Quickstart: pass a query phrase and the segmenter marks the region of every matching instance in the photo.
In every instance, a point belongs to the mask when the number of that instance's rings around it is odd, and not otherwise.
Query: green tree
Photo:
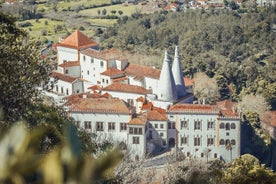
[[[15,24],[15,19],[0,12],[0,20],[1,24],[0,31],[0,36],[1,40],[0,47],[0,53],[1,57],[0,64],[0,102],[3,108],[4,114],[4,120],[15,121],[26,116],[29,112],[30,108],[32,104],[39,100],[39,93],[36,88],[41,84],[41,82],[46,80],[48,76],[48,66],[46,62],[40,59],[40,55],[39,50],[36,43],[28,40],[27,33],[22,30],[18,29]]]

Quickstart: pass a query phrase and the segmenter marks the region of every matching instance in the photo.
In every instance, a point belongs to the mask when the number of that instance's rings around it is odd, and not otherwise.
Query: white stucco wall
[[[128,133],[128,143],[130,153],[133,160],[137,158],[135,157],[139,158],[139,160],[144,158],[145,157],[146,149],[146,141],[145,126],[143,125],[129,125],[128,128],[128,132],[130,127],[135,128],[142,128],[142,134],[132,134]],[[133,137],[138,137],[139,139],[139,144],[134,144],[133,139]]]
[[[68,82],[60,80],[57,80],[56,84],[54,86],[53,91],[59,94],[63,94],[67,96],[72,94],[72,84]],[[62,91],[63,88],[63,93]]]
[[[158,79],[151,78],[147,77],[145,77],[144,80],[144,87],[149,90],[151,89],[153,94],[157,94],[158,88]]]
[[[60,46],[57,46],[58,56],[57,54],[58,58],[57,57],[58,61],[58,64],[61,64],[65,61],[63,60],[70,61],[77,61],[78,59],[78,50],[76,49],[68,48]]]
[[[88,131],[97,133],[98,136],[103,140],[107,139],[113,142],[119,142],[124,141],[122,142],[127,142],[127,130],[120,131],[120,123],[128,123],[130,120],[131,116],[128,114],[121,114],[101,113],[87,113],[75,112],[71,112],[71,114],[70,114],[75,120],[80,122],[80,128],[85,128],[84,123],[85,121],[90,122],[91,122],[91,129],[85,129]],[[96,130],[97,122],[103,122],[103,131],[98,131]],[[115,130],[108,130],[108,122],[114,122],[115,124]]]

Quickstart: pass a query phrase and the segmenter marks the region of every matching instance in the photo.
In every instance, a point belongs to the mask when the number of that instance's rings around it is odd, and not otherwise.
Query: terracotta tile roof
[[[166,121],[167,119],[166,111],[164,109],[164,112],[161,112],[157,110],[151,110],[147,112],[147,120],[158,121]]]
[[[98,43],[97,43],[89,38],[84,34],[78,30],[77,30],[74,32],[66,38],[61,42],[56,45],[59,46],[74,48],[77,49],[88,48],[94,46],[98,46]]]
[[[117,60],[127,60],[124,55],[123,52],[115,48],[113,48],[106,50],[96,50],[89,48],[84,50],[81,53],[89,56],[92,57],[105,60],[107,61],[116,59]]]
[[[128,124],[131,125],[144,125],[145,126],[146,125],[146,121],[142,120],[144,119],[138,118],[134,118],[130,120]]]
[[[121,77],[120,77],[112,79],[113,82],[119,82],[128,80],[129,79],[125,76]]]
[[[194,82],[193,79],[187,78],[188,77],[184,77],[184,82],[185,86],[193,86]]]
[[[142,106],[141,110],[150,110],[154,107],[153,106],[152,102],[145,101]]]
[[[59,80],[60,80],[71,83],[75,81],[76,79],[76,78],[63,74],[56,71],[52,71],[50,75],[50,77],[57,78]]]
[[[140,80],[144,78],[144,77],[148,77],[156,79],[160,79],[159,78],[161,71],[157,69],[151,67],[145,66],[140,65],[136,64],[129,63],[125,70],[124,70],[126,73],[126,75],[134,76],[136,78],[134,79]]]
[[[97,90],[101,90],[102,88],[103,87],[96,85],[94,85],[87,88],[90,89],[94,91]]]
[[[269,111],[267,112],[266,112],[260,117],[262,122],[271,126],[276,127],[276,111]]]
[[[145,102],[145,98],[144,98],[141,96],[135,100],[138,102]]]
[[[229,100],[222,100],[224,101],[217,102],[217,107],[218,107],[220,111],[222,116],[227,117],[237,117],[238,115],[236,111],[237,108],[237,104]]]
[[[100,94],[92,94],[88,92],[84,93],[73,94],[64,98],[67,100],[65,104],[63,105],[66,106],[70,106],[78,102],[79,100],[80,102],[80,99],[84,98],[85,95],[85,98],[99,98],[101,97]]]
[[[180,113],[201,113],[214,114],[218,114],[219,116],[219,111],[216,107],[216,106],[209,105],[195,104],[177,104],[173,106],[172,105],[169,109],[169,112]]]
[[[112,98],[112,97],[109,93],[105,93],[101,95],[101,97],[108,98]]]
[[[78,61],[66,61],[68,62],[64,62],[58,66],[65,68],[68,67],[80,66],[80,62]]]
[[[123,100],[117,99],[113,99],[97,98],[99,99],[91,98],[81,98],[83,99],[79,99],[75,104],[73,104],[71,109],[69,110],[72,112],[83,112],[110,113],[115,113],[130,114],[130,110],[127,107]]]
[[[114,83],[102,89],[102,91],[116,91],[128,93],[143,94],[143,95],[152,93],[150,91],[145,89],[145,88],[139,86],[126,84],[118,83]]]
[[[116,76],[120,77],[124,76],[124,73],[126,73],[122,71],[115,68],[110,68],[105,71],[101,73],[101,75],[110,76],[111,78],[118,77]]]

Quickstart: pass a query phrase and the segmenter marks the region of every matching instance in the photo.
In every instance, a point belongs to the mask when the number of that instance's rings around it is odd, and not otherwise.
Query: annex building
[[[161,150],[173,148],[180,150],[187,157],[214,159],[221,159],[228,161],[240,156],[240,119],[235,110],[236,104],[228,100],[219,102],[215,105],[207,105],[193,104],[192,84],[191,79],[184,78],[177,46],[171,63],[167,51],[165,53],[161,70],[151,67],[131,63],[122,55],[120,51],[114,48],[107,50],[99,50],[99,44],[77,30],[55,46],[58,52],[56,69],[51,72],[49,90],[63,99],[60,103],[70,116],[74,118],[78,127],[97,134],[99,141],[108,139],[118,143],[123,142],[128,145],[132,158],[139,159],[147,154],[156,154]]]

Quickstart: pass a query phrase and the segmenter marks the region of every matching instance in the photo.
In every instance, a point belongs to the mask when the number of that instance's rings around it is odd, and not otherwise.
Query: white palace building
[[[221,159],[228,161],[240,156],[240,119],[235,110],[236,104],[228,100],[219,102],[215,105],[206,105],[192,104],[193,100],[191,80],[183,77],[179,55],[176,46],[173,62],[170,61],[166,50],[161,70],[128,62],[117,49],[99,50],[99,45],[77,30],[62,41],[55,45],[58,53],[57,59],[58,64],[56,70],[52,71],[50,78],[51,92],[66,98],[62,105],[75,120],[78,127],[97,134],[101,140],[108,139],[119,143],[123,142],[127,144],[133,159],[140,159],[147,154],[154,154],[163,149],[177,148],[177,150],[181,150],[186,157],[214,159]]]

